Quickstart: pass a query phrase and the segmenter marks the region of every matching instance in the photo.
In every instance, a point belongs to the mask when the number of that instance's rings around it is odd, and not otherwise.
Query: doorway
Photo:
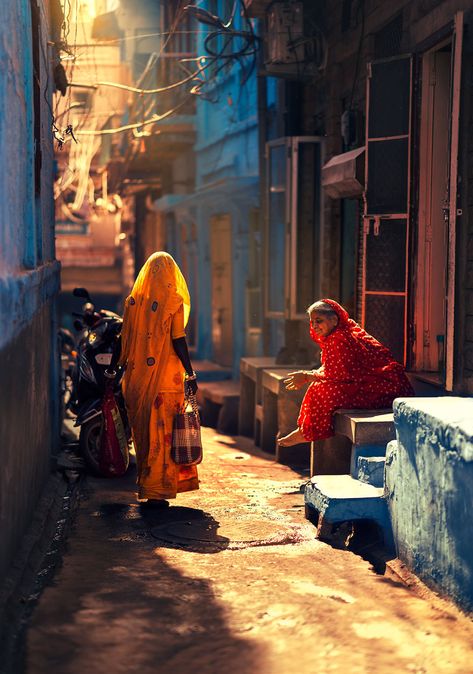
[[[449,142],[450,130],[451,64],[451,43],[424,55],[422,65],[422,77],[420,127],[419,164],[418,252],[416,265],[415,314],[416,335],[414,348],[415,370],[423,373],[435,383],[443,384],[445,377],[446,309],[448,264],[446,252],[448,248],[448,219],[444,218],[448,202],[448,170],[450,158]]]
[[[212,217],[210,223],[211,288],[212,296],[212,337],[213,357],[216,363],[223,366],[232,366],[233,362],[233,303],[232,298],[233,292],[232,273],[231,218],[229,214],[220,214]]]

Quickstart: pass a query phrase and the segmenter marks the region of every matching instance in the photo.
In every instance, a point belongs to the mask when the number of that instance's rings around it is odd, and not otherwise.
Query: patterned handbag
[[[192,394],[188,392],[185,399],[182,409],[176,415],[174,419],[173,426],[171,453],[171,458],[173,462],[179,465],[197,465],[202,461],[203,455],[200,426],[200,418],[195,394]],[[193,411],[187,412],[186,410],[189,402]]]

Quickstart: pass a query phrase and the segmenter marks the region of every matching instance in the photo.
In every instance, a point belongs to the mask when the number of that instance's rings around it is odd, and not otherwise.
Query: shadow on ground
[[[189,575],[180,570],[171,550],[176,544],[167,540],[176,527],[196,528],[207,540],[199,547],[199,541],[191,542],[189,550],[207,553],[224,550],[228,541],[217,534],[218,522],[203,510],[179,506],[156,511],[146,510],[130,502],[127,477],[113,483],[91,478],[86,499],[82,504],[75,535],[60,572],[44,593],[34,614],[28,636],[26,654],[14,674],[49,674],[52,670],[65,674],[101,674],[113,667],[114,674],[163,674],[171,671],[175,674],[211,674],[223,670],[228,674],[260,671],[261,648],[231,632],[228,626],[223,605],[214,595],[211,581]],[[156,537],[156,531],[163,533],[163,540]]]

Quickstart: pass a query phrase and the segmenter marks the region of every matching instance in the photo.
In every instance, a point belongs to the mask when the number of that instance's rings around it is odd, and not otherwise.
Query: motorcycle
[[[59,385],[60,385],[59,397],[60,403],[60,418],[61,424],[68,412],[72,397],[73,379],[77,355],[75,338],[71,332],[66,328],[60,327],[57,334],[58,338],[58,352],[60,359],[59,375],[60,379]]]
[[[72,295],[86,299],[81,313],[73,312],[75,317],[74,326],[79,332],[76,367],[73,378],[73,394],[69,406],[77,415],[74,426],[80,427],[79,444],[80,451],[88,467],[95,475],[110,476],[123,474],[128,466],[128,447],[131,437],[121,385],[124,370],[117,363],[120,350],[120,335],[123,319],[116,313],[106,310],[97,310],[86,288],[75,288]]]

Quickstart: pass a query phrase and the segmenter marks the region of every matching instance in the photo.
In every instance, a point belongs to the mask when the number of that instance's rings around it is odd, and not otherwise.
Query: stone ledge
[[[374,486],[380,488],[384,486],[384,479],[385,457],[378,456],[372,457],[361,456],[358,458],[357,475],[357,479],[363,482]]]
[[[439,447],[448,447],[448,451],[456,453],[459,459],[468,463],[473,462],[473,401],[472,397],[444,396],[436,398],[399,398],[394,401],[394,417],[399,430],[404,436],[410,427],[428,429],[428,433],[431,443]]]
[[[245,357],[240,359],[240,370],[241,374],[246,375],[255,382],[257,378],[258,370],[272,368],[276,367],[275,357]],[[291,367],[288,365],[284,365],[281,367]]]
[[[240,386],[238,381],[230,380],[223,380],[218,382],[202,382],[199,386],[197,395],[199,399],[208,399],[217,404],[223,405],[228,399],[239,400],[240,396]]]
[[[336,433],[346,436],[355,444],[376,444],[385,445],[391,440],[395,438],[395,430],[393,413],[391,409],[382,409],[378,410],[336,410],[334,417],[334,427]]]
[[[4,321],[0,333],[0,348],[2,348],[21,333],[21,331],[28,327],[35,314],[57,295],[60,285],[60,264],[56,259],[45,263],[35,269],[12,272],[0,279],[0,302],[3,307],[4,315],[9,317],[9,321]]]
[[[376,520],[385,519],[386,503],[383,497],[385,490],[361,482],[348,475],[322,475],[313,477],[306,487],[305,492],[305,502],[316,510],[330,523],[360,519]]]
[[[215,428],[220,432],[235,435],[238,431],[238,424],[240,393],[240,386],[238,381],[230,380],[221,380],[223,381],[206,382],[201,384],[197,392],[197,400],[201,407],[202,424]]]
[[[193,366],[198,378],[198,382],[215,382],[225,380],[231,380],[232,376],[232,372],[231,368],[225,368],[211,361],[205,360],[193,360]]]

